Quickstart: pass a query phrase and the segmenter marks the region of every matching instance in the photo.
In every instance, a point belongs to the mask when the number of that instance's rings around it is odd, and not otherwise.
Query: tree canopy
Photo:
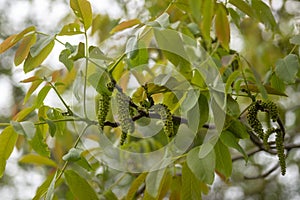
[[[23,30],[7,37],[0,43],[0,54],[12,50],[14,65],[21,68],[26,77],[17,84],[29,85],[19,103],[15,102],[17,111],[0,124],[2,131],[0,135],[0,177],[5,178],[6,163],[15,148],[23,153],[18,162],[32,167],[41,166],[45,174],[45,180],[38,188],[33,199],[186,199],[219,198],[226,195],[226,191],[218,191],[219,183],[232,185],[243,194],[239,197],[270,198],[276,191],[279,199],[299,195],[299,185],[288,189],[279,179],[293,169],[299,170],[298,154],[300,146],[298,135],[300,115],[298,102],[300,77],[299,51],[300,39],[297,12],[290,8],[300,5],[293,1],[231,0],[184,0],[144,1],[143,5],[137,7],[133,18],[131,13],[134,9],[131,1],[117,1],[124,12],[124,18],[114,19],[107,15],[96,13],[88,0],[69,0],[70,14],[56,32],[47,33],[32,24]],[[63,48],[56,59],[58,67],[45,62],[57,45]],[[56,102],[56,106],[45,103],[48,98]],[[256,184],[248,189],[246,181]],[[299,176],[299,172],[294,172],[295,176]]]

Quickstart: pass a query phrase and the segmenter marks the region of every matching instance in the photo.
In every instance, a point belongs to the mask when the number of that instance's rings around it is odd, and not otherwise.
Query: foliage
[[[47,174],[46,180],[38,189],[34,199],[53,199],[61,197],[68,199],[162,199],[166,197],[173,199],[200,199],[209,193],[209,186],[214,184],[216,174],[226,183],[231,177],[235,161],[244,158],[246,162],[255,162],[248,158],[261,151],[271,155],[278,155],[277,165],[265,174],[261,174],[257,178],[264,178],[279,167],[283,176],[286,172],[290,150],[300,147],[292,139],[286,140],[288,133],[285,126],[285,114],[289,110],[279,105],[279,100],[286,99],[289,88],[297,90],[299,82],[299,54],[296,50],[300,44],[299,35],[291,34],[286,36],[293,47],[287,52],[270,41],[271,47],[260,47],[265,51],[272,47],[278,49],[277,53],[266,58],[267,66],[261,66],[256,55],[249,54],[231,49],[232,27],[237,27],[248,41],[252,41],[255,34],[268,33],[272,39],[276,37],[284,37],[270,7],[262,0],[253,0],[249,3],[242,0],[232,0],[221,2],[215,0],[163,1],[152,3],[148,9],[152,17],[150,20],[132,19],[120,21],[116,26],[114,20],[104,23],[105,17],[92,13],[90,2],[86,0],[70,0],[70,6],[75,16],[74,22],[64,25],[57,34],[51,35],[39,32],[33,25],[18,33],[10,36],[0,44],[0,54],[17,45],[14,61],[15,66],[23,64],[23,71],[29,76],[22,83],[31,83],[24,99],[24,106],[12,119],[11,123],[0,123],[5,127],[0,136],[0,177],[4,175],[6,162],[15,147],[26,149],[26,154],[20,159],[20,163],[44,166]],[[101,42],[127,30],[130,34],[126,43],[116,52],[104,52],[105,47],[88,45],[91,38],[100,27]],[[52,51],[55,45],[64,45],[58,59],[65,68],[51,72],[42,64]],[[43,102],[52,90],[64,107],[51,107]],[[77,44],[65,43],[60,40],[60,36],[74,36],[82,35],[85,41]],[[251,33],[248,29],[250,26],[255,29]],[[291,133],[296,127],[288,127]],[[241,144],[248,141],[249,147]],[[50,146],[49,139],[55,141]],[[275,138],[270,137],[275,132]]]

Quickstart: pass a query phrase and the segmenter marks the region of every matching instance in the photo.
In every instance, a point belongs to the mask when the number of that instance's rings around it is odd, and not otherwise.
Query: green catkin
[[[283,139],[282,131],[278,129],[277,128],[275,142],[276,143],[277,155],[279,159],[279,163],[281,168],[281,174],[284,175],[285,175],[286,171],[286,166],[284,150]]]
[[[264,145],[266,148],[267,149],[271,148],[270,147],[268,141],[269,138],[271,134],[272,134],[278,131],[279,130],[281,129],[273,128],[274,127],[270,128],[269,128],[264,135],[263,141]]]
[[[257,134],[259,137],[259,138],[263,139],[264,137],[264,133],[263,128],[261,123],[258,119],[257,115],[260,107],[259,102],[256,102],[251,105],[250,106],[248,112],[247,119],[249,124],[252,128]]]
[[[170,137],[174,136],[173,119],[172,115],[170,111],[166,105],[162,104],[157,104],[152,107],[154,111],[155,112],[160,115],[162,122],[163,120],[164,127],[164,131],[167,136]]]
[[[117,92],[116,97],[117,101],[117,105],[118,117],[120,121],[120,125],[122,130],[121,141],[120,139],[120,144],[123,145],[127,137],[127,134],[130,133],[134,132],[135,128],[134,122],[132,121],[131,116],[131,111],[129,103],[130,102],[130,98],[125,94],[121,92]]]
[[[102,94],[98,94],[96,97],[96,105],[98,105],[97,113],[97,117],[100,128],[103,129],[106,118],[107,115],[110,107],[110,96],[104,93]]]

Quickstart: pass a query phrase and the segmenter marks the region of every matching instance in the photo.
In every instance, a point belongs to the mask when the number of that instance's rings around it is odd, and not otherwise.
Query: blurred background
[[[286,176],[281,176],[278,169],[267,176],[252,180],[245,179],[245,176],[251,176],[264,173],[271,169],[276,163],[277,157],[268,155],[262,152],[254,155],[246,166],[245,160],[238,160],[234,162],[232,179],[226,183],[216,176],[216,180],[209,194],[203,199],[273,199],[286,199],[295,200],[300,199],[300,179],[299,175],[300,159],[300,152],[297,148],[289,153],[287,172]],[[248,59],[263,77],[278,59],[292,51],[299,55],[299,49],[293,50],[293,46],[288,42],[291,36],[300,33],[300,1],[286,0],[263,0],[271,7],[279,27],[278,33],[274,34],[258,23],[245,19],[240,22],[239,27],[231,23],[231,48],[237,51]],[[18,32],[31,25],[36,26],[38,31],[52,34],[57,33],[65,23],[73,21],[74,17],[69,7],[69,1],[65,0],[0,0],[0,43],[10,35]],[[90,0],[94,15],[97,19],[98,29],[90,29],[91,42],[95,45],[101,45],[108,52],[115,52],[122,48],[126,41],[127,31],[111,36],[108,32],[121,20],[138,18],[143,22],[159,14],[166,8],[170,1],[151,0]],[[31,199],[34,195],[37,188],[44,180],[45,173],[42,167],[26,165],[19,165],[18,160],[24,152],[16,149],[7,163],[5,175],[0,181],[0,199],[11,200],[16,199]],[[23,98],[28,88],[26,84],[20,84],[20,80],[26,77],[20,68],[14,66],[13,61],[14,48],[0,55],[0,122],[9,122],[22,105]],[[283,120],[287,129],[287,139],[289,143],[300,144],[299,134],[300,130],[300,80],[296,84],[286,87],[286,92],[289,97],[276,97],[279,102]],[[58,56],[63,47],[56,46],[49,58],[45,61],[45,65],[55,69],[63,68],[62,64],[58,62]],[[66,38],[73,41],[83,40],[79,37]],[[46,103],[52,105],[56,102],[48,98]],[[243,146],[251,148],[251,144],[244,143]]]

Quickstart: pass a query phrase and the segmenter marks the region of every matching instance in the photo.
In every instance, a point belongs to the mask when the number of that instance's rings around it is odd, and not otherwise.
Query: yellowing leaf
[[[32,94],[38,87],[43,81],[44,80],[38,79],[34,81],[33,80],[32,84],[27,92],[25,97],[24,100],[24,105],[28,100],[29,98]]]
[[[13,150],[13,149],[18,137],[18,135],[14,130],[12,126],[9,126],[5,128],[0,135],[0,178],[2,177],[5,170],[6,162],[6,161],[10,156]]]
[[[86,30],[91,26],[92,22],[92,11],[91,6],[89,2],[90,1],[84,0],[70,0],[70,5],[75,15],[77,16],[81,23],[83,23],[84,27],[85,31]]]
[[[113,28],[110,33],[112,34],[123,30],[129,28],[133,26],[141,23],[139,19],[133,19],[131,20],[130,20],[122,22]]]
[[[221,45],[227,50],[229,50],[230,34],[230,28],[227,16],[226,9],[223,4],[218,4],[218,8],[216,12],[215,23],[216,35]]]
[[[53,40],[39,52],[39,54],[34,57],[33,58],[31,54],[29,54],[25,61],[24,66],[24,72],[26,73],[31,71],[40,65],[48,56],[52,50],[54,46],[55,42]]]
[[[49,158],[34,154],[27,154],[20,158],[19,162],[22,163],[30,164],[41,165],[46,165],[51,167],[55,167],[56,169],[57,165],[53,160],[49,159]]]
[[[20,65],[26,58],[28,56],[30,49],[30,48],[36,41],[36,36],[37,35],[33,34],[25,37],[22,41],[15,54],[14,62],[16,66]]]
[[[63,35],[68,35],[83,34],[83,33],[80,29],[80,25],[76,23],[72,23],[65,25],[59,33],[58,35],[62,36]]]
[[[19,34],[15,34],[10,36],[6,39],[0,44],[0,53],[3,53],[4,52],[15,45],[18,42],[25,36],[29,33],[33,32],[34,30],[35,32],[35,28],[36,27],[32,26],[30,27],[29,27],[25,29],[21,32]]]

